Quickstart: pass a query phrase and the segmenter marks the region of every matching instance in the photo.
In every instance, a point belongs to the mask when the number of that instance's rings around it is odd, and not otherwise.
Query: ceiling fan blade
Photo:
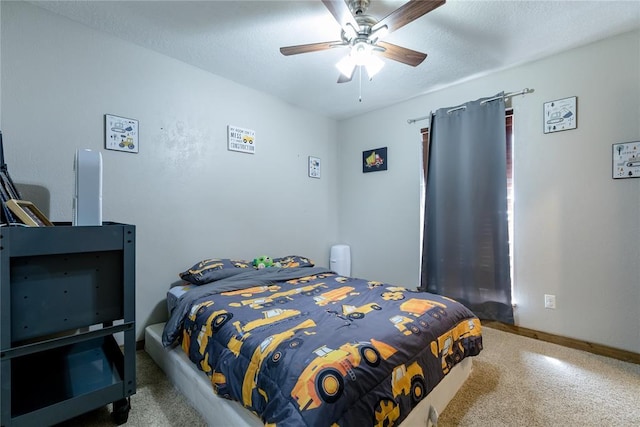
[[[343,29],[349,25],[351,25],[356,32],[360,29],[358,24],[344,0],[322,0],[322,2],[325,6],[330,12]]]
[[[378,53],[378,54],[390,59],[415,67],[422,63],[427,56],[427,54],[385,42],[378,42],[377,45],[387,49]]]
[[[429,12],[446,3],[446,0],[411,0],[384,18],[372,27],[372,32],[386,25],[388,29],[388,34],[419,18]]]
[[[324,42],[301,45],[288,46],[279,48],[281,53],[286,56],[319,51],[330,49],[334,47],[344,46],[344,42],[340,41],[333,41],[331,42]]]

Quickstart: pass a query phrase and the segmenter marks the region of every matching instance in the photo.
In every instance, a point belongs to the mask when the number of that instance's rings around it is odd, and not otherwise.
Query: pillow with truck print
[[[200,261],[184,272],[179,273],[179,277],[184,280],[195,285],[203,285],[218,280],[223,279],[242,272],[249,268],[253,268],[251,261],[219,258],[207,259]]]

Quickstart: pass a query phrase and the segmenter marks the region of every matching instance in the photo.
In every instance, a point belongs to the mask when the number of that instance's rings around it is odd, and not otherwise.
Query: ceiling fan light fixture
[[[358,42],[352,47],[350,56],[352,56],[356,65],[365,67],[370,80],[384,67],[384,62],[378,57],[373,54],[374,46],[371,44],[363,42]]]
[[[371,57],[372,47],[368,43],[362,42],[358,42],[351,47],[350,55],[354,61],[358,65],[366,65]]]
[[[339,71],[346,77],[350,78],[353,74],[354,70],[356,66],[363,66],[366,70],[370,80],[384,67],[384,62],[378,57],[373,54],[373,48],[369,43],[359,42],[354,45],[351,48],[350,54],[342,58],[336,65]]]
[[[347,55],[340,60],[336,65],[338,69],[345,77],[350,78],[353,74],[353,72],[357,64],[351,56],[352,55]]]
[[[381,59],[376,56],[372,55],[371,54],[368,60],[368,61],[365,65],[366,70],[370,80],[383,68],[384,64],[384,63]]]

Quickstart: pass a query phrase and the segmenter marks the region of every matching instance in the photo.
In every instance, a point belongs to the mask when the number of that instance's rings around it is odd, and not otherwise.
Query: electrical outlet
[[[555,309],[556,307],[556,296],[554,295],[546,294],[544,295],[545,301],[544,299],[545,308],[551,309]]]

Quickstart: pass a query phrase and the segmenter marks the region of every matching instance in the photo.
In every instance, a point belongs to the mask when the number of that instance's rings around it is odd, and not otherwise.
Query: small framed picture
[[[388,166],[387,147],[382,147],[374,149],[363,151],[362,156],[362,169],[363,173],[382,171],[387,170]]]
[[[612,167],[612,175],[613,179],[630,178],[640,178],[640,141],[633,141],[631,142],[619,143],[613,144]]]
[[[566,130],[577,129],[577,97],[574,96],[544,103],[544,116],[543,120],[544,126],[544,134]]]
[[[23,223],[29,226],[39,227],[46,226],[53,226],[54,224],[50,222],[48,218],[31,202],[23,200],[11,199],[6,202],[7,206],[16,216]]]
[[[308,176],[314,178],[320,178],[321,176],[321,163],[320,158],[309,156],[308,161]]]
[[[107,114],[105,116],[105,149],[112,150],[134,153],[139,153],[139,125],[138,120]]]

